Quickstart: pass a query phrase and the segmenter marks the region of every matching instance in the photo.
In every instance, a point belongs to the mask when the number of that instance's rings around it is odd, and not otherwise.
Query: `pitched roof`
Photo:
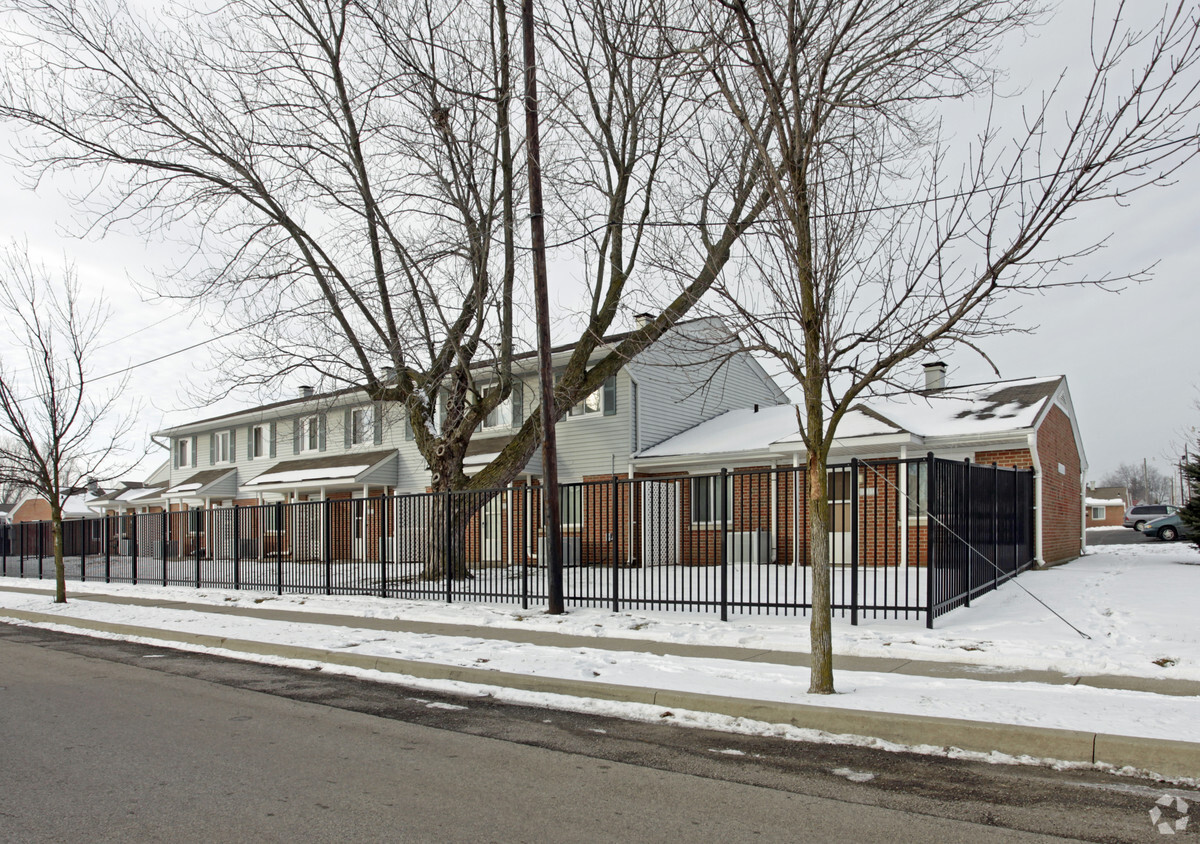
[[[921,438],[1003,434],[1032,428],[1064,379],[1060,376],[969,385],[935,391],[923,391],[871,398],[856,405],[843,416],[836,433],[835,441],[904,435]],[[753,410],[749,408],[730,411],[676,435],[636,455],[641,458],[761,451],[774,447],[792,450],[801,442],[796,405],[783,405]]]
[[[363,401],[367,399],[364,388],[357,386],[353,386],[306,396],[299,396],[169,427],[155,433],[158,435],[166,435],[178,429],[195,427],[235,419],[254,414],[260,414],[286,407],[328,401],[356,394],[362,394]],[[628,338],[640,328],[604,336],[600,341],[600,346],[614,345]],[[513,355],[513,361],[534,361],[536,370],[536,360],[538,353],[536,350]],[[714,317],[699,317],[675,323],[668,331],[672,331],[680,327],[714,319]],[[552,347],[551,355],[572,350],[578,343],[571,343]],[[474,363],[472,368],[483,369],[496,363],[496,358]]]
[[[284,461],[272,466],[254,478],[243,483],[243,487],[261,486],[266,484],[301,483],[320,480],[341,480],[352,479],[389,458],[397,456],[396,450],[381,450],[381,451],[349,453]]]

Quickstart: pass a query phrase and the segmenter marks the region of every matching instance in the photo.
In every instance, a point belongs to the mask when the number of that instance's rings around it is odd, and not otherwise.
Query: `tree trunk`
[[[833,679],[833,661],[831,627],[831,577],[826,459],[817,449],[808,454],[809,548],[813,587],[810,627],[811,661],[810,694],[835,694]]]
[[[66,603],[64,548],[62,517],[61,509],[57,507],[52,507],[52,530],[54,546],[55,581],[55,603]]]
[[[473,515],[479,512],[486,501],[484,496],[444,491],[432,499],[433,505],[430,522],[432,533],[429,545],[430,552],[419,578],[425,581],[446,581],[448,570],[450,579],[459,581],[473,578],[467,563],[467,547],[468,525]]]

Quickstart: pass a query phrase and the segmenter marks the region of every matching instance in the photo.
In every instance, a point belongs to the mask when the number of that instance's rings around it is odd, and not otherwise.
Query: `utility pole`
[[[548,614],[564,613],[563,583],[562,536],[558,478],[553,379],[548,308],[548,289],[542,189],[540,165],[540,143],[532,0],[522,0],[522,16],[525,80],[526,137],[535,301],[537,328],[543,438],[542,446],[544,489],[544,513],[546,528],[544,552],[548,557],[549,577]]]

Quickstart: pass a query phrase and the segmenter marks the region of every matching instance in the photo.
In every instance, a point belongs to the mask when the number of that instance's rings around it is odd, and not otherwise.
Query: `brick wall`
[[[42,498],[31,498],[22,503],[13,511],[11,520],[14,524],[24,522],[49,520],[51,515],[49,502]]]
[[[1042,493],[1043,556],[1045,562],[1054,562],[1076,558],[1081,552],[1081,509],[1083,505],[1080,458],[1069,419],[1061,409],[1053,406],[1038,432],[1038,450],[1041,463]]]

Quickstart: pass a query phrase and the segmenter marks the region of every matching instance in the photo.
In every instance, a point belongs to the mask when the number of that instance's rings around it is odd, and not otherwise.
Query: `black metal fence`
[[[293,502],[100,517],[65,522],[63,537],[67,577],[74,580],[223,588],[310,594],[360,594],[430,600],[517,603],[526,608],[548,600],[541,486],[515,486],[496,490]],[[809,476],[804,466],[698,475],[605,479],[561,486],[565,598],[569,605],[633,609],[714,612],[724,620],[732,614],[801,614],[811,609],[812,587]],[[828,467],[826,500],[833,610],[855,623],[865,617],[934,619],[986,592],[1028,567],[1034,556],[1033,472],[929,458],[857,461]],[[53,577],[53,537],[50,522],[14,524],[0,574],[18,577]]]

